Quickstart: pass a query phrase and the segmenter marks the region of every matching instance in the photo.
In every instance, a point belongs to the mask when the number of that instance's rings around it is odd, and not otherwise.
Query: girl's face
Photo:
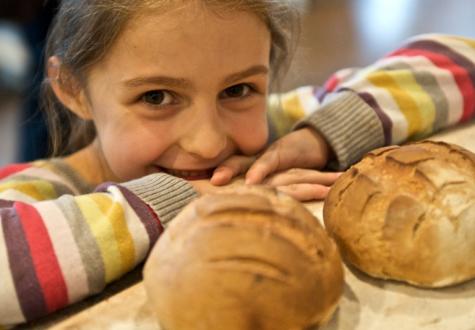
[[[252,155],[262,149],[267,141],[266,98],[268,84],[269,58],[271,41],[268,29],[255,15],[243,12],[224,13],[216,14],[193,2],[184,8],[172,10],[162,14],[147,14],[138,16],[129,23],[105,58],[91,69],[87,82],[87,103],[98,133],[97,148],[98,157],[105,160],[107,166],[119,180],[128,180],[159,171],[163,171],[186,178],[196,178],[209,177],[210,171],[232,154]]]

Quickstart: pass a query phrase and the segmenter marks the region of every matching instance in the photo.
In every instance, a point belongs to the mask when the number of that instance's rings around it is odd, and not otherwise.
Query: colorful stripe
[[[428,130],[430,132],[437,131],[448,122],[449,105],[446,96],[434,76],[425,71],[416,70],[409,65],[403,62],[402,62],[390,68],[397,70],[404,70],[413,75],[416,83],[421,92],[426,94],[421,99],[428,98],[425,102],[429,103],[430,102],[433,107],[431,110],[435,111],[432,128]]]
[[[3,244],[0,244],[0,264],[3,267],[0,267],[0,297],[5,297],[1,299],[7,299],[7,297],[17,297],[16,289],[12,275],[10,271],[10,267],[3,265],[9,265],[7,246]],[[2,308],[0,308],[0,320],[6,325],[21,323],[26,321],[19,303],[18,299],[10,299],[7,304],[2,304]],[[5,242],[5,238],[3,226],[0,226],[0,242]],[[0,223],[8,220],[3,218],[3,214],[8,211],[4,210],[0,210]],[[0,207],[5,208],[9,207],[4,204],[0,204]]]
[[[98,207],[96,200],[89,195],[84,195],[76,198],[75,201],[85,221],[89,228],[92,235],[97,243],[104,266],[105,283],[108,283],[117,278],[122,274],[122,269],[121,264],[116,261],[121,259],[117,244],[114,238],[114,233],[110,223]]]
[[[393,126],[391,119],[388,116],[382,109],[379,105],[375,98],[369,93],[358,93],[359,96],[374,110],[381,122],[383,127],[385,145],[392,144],[391,133]]]
[[[422,128],[423,119],[420,116],[420,114],[413,110],[417,110],[417,105],[413,98],[406,92],[400,89],[400,86],[395,78],[389,74],[383,71],[379,71],[368,75],[367,80],[377,87],[383,88],[387,90],[395,101],[398,107],[403,114],[408,124],[408,137],[413,135]]]
[[[87,296],[89,289],[87,279],[87,275],[75,240],[71,229],[65,217],[65,215],[54,201],[47,201],[37,204],[38,213],[39,213],[49,234],[61,269],[69,271],[63,272],[64,279],[68,292],[69,303],[75,302],[80,300]]]
[[[335,74],[334,74],[325,82],[324,87],[327,93],[330,93],[334,91],[338,87],[341,82],[341,81],[337,75]]]
[[[6,166],[2,168],[0,168],[0,180],[1,180],[12,175],[16,173],[18,173],[32,166],[31,165],[31,164],[26,163],[24,164],[11,164]]]
[[[406,48],[394,52],[389,56],[423,56],[432,61],[437,66],[449,70],[452,74],[463,96],[464,102],[464,109],[461,121],[463,122],[469,120],[473,115],[475,111],[475,65],[460,55],[454,52],[449,48],[432,41],[418,41],[411,44]]]
[[[16,298],[18,299],[23,315],[27,321],[35,319],[47,314],[47,307],[38,278],[28,242],[20,220],[16,211],[14,208],[1,209],[2,226],[6,248],[8,252],[8,265],[2,265],[2,267],[8,267],[12,275],[16,292]]]
[[[0,186],[0,194],[4,191],[13,190],[20,192],[25,195],[28,196],[34,200],[41,200],[44,198],[42,194],[46,189],[40,189],[38,185],[38,181],[35,180],[30,183],[28,182],[24,183],[20,181],[13,180],[8,182],[4,183]],[[50,196],[54,195],[51,192],[49,195]]]
[[[124,216],[126,220],[126,224],[132,240],[134,245],[135,255],[135,262],[134,266],[138,263],[145,258],[149,251],[151,246],[149,239],[149,235],[144,225],[139,216],[132,207],[124,208]],[[123,205],[130,205],[128,201],[124,196],[118,186],[109,186],[107,190],[113,197],[116,203]],[[153,221],[158,222],[155,218]]]
[[[67,221],[79,250],[82,263],[86,273],[89,293],[97,293],[103,290],[105,286],[105,273],[104,266],[100,251],[98,244],[87,223],[81,211],[76,203],[76,199],[72,196],[64,195],[55,202],[65,216],[65,220]]]
[[[95,197],[95,201],[99,209],[111,226],[114,236],[114,241],[117,242],[117,248],[120,255],[120,260],[121,266],[120,272],[123,273],[130,271],[135,264],[135,251],[134,244],[126,223],[122,206],[118,203],[114,202],[107,194],[97,194]]]
[[[138,216],[141,221],[146,229],[149,239],[149,243],[151,247],[158,239],[164,229],[159,218],[157,217],[156,213],[151,210],[147,205],[134,194],[127,189],[119,185],[120,186],[116,186],[124,196],[128,203]],[[101,190],[105,188],[103,185],[100,189]]]
[[[40,216],[35,208],[24,203],[20,202],[16,202],[14,206],[22,225],[26,240],[28,241],[29,249],[34,267],[34,272],[36,273],[46,305],[48,314],[67,305],[68,301],[66,286],[50,239],[47,231]]]

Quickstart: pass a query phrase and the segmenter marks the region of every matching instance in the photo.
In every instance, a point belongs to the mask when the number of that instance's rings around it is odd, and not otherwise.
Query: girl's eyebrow
[[[149,85],[153,84],[158,85],[162,85],[177,88],[192,90],[193,86],[192,82],[186,79],[182,78],[178,78],[166,76],[150,76],[148,77],[139,77],[130,79],[123,82],[126,87],[139,87],[143,85]],[[231,74],[224,79],[223,83],[227,85],[232,83],[254,75],[261,74],[266,74],[269,72],[269,68],[264,65],[254,65],[242,71]]]
[[[266,74],[269,72],[269,68],[267,66],[263,65],[254,65],[249,68],[244,70],[230,75],[224,79],[224,84],[230,84],[248,77],[259,74]]]
[[[192,89],[192,83],[185,79],[181,78],[177,78],[165,76],[151,76],[147,77],[139,77],[124,81],[125,86],[130,87],[139,87],[143,85],[148,85],[152,84],[159,85],[163,85],[172,87],[176,87],[186,89]]]

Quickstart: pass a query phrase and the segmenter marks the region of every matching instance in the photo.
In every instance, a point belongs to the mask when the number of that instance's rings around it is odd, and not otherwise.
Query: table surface
[[[475,330],[475,280],[456,286],[438,290],[421,289],[401,283],[374,279],[352,268],[345,266],[345,288],[339,307],[329,324],[321,329],[328,330],[337,330],[424,329],[444,329]],[[152,314],[147,307],[145,290],[141,281],[140,268],[109,287],[104,293],[33,324],[22,328],[85,329],[159,329]],[[431,139],[455,143],[475,152],[475,122],[432,136]],[[323,202],[306,204],[317,218],[321,219]]]

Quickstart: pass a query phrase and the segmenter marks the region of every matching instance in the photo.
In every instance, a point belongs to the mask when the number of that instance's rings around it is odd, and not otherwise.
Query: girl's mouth
[[[215,168],[206,169],[202,170],[186,170],[170,169],[162,167],[158,167],[161,171],[166,173],[189,181],[196,180],[210,179],[215,169]]]

